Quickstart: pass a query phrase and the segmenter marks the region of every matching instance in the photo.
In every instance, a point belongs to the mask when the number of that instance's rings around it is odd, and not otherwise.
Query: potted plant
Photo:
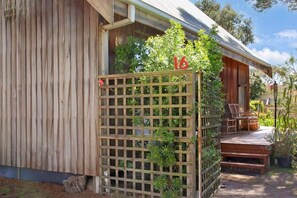
[[[292,158],[293,154],[294,144],[296,141],[296,132],[292,131],[294,130],[287,129],[286,131],[278,131],[276,132],[279,137],[278,137],[274,143],[274,155],[277,160],[277,163],[279,167],[286,168],[292,168]]]

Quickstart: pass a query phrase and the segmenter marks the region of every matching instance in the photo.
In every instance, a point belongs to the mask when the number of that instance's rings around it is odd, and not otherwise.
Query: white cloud
[[[283,64],[290,58],[290,54],[286,52],[281,52],[277,50],[274,51],[268,48],[265,48],[261,50],[256,50],[254,47],[252,50],[258,57],[263,59],[267,61],[269,63],[273,65]]]
[[[254,36],[254,43],[256,44],[258,44],[263,40],[259,38],[260,37]]]
[[[294,48],[297,48],[297,42],[293,42],[295,43],[291,43],[290,46]]]
[[[297,39],[297,30],[293,29],[287,29],[289,30],[284,30],[275,34],[277,36],[284,39]]]

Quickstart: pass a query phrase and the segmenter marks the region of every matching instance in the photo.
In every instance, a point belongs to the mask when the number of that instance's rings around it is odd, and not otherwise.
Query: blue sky
[[[286,6],[280,4],[274,6],[274,7],[263,12],[259,12],[255,11],[250,3],[244,0],[215,0],[223,6],[227,3],[231,4],[234,9],[247,17],[251,17],[254,25],[255,43],[248,46],[251,49],[262,58],[272,64],[282,64],[289,58],[291,54],[296,55],[297,53],[297,11],[293,12],[288,11]],[[194,0],[192,0],[192,2],[197,2]]]

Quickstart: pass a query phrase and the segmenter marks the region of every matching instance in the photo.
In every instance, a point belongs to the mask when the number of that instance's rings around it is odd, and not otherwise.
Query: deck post
[[[93,182],[94,188],[94,192],[98,194],[100,193],[100,180],[99,176],[94,176],[93,178],[94,184]]]
[[[99,74],[103,75],[101,74],[107,75],[109,72],[109,43],[108,45],[109,37],[109,31],[103,30],[101,30],[99,35],[100,37],[100,54],[101,58],[98,60],[100,61],[99,66]]]
[[[276,82],[275,80],[273,85],[274,93],[274,126],[276,130],[276,126],[277,112],[277,98],[278,90],[278,86]]]
[[[198,99],[197,97],[198,105],[198,115],[197,119],[198,127],[198,163],[198,198],[201,198],[202,196],[202,160],[202,128],[201,130],[202,125],[201,120],[202,122],[201,115],[201,88],[202,90],[201,83],[201,74],[199,71],[198,76]]]

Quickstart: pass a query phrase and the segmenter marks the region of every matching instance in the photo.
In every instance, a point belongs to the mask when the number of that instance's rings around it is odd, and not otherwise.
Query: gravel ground
[[[214,197],[217,198],[227,198],[231,197],[242,198],[255,198],[253,197],[262,198],[297,198],[297,169],[288,170],[274,169],[266,174],[261,176],[257,175],[247,175],[227,173],[222,173],[221,178],[221,183],[222,185],[218,192]]]
[[[241,198],[252,198],[256,197],[274,198],[297,198],[297,168],[289,170],[287,169],[279,169],[273,168],[270,172],[265,175],[259,176],[260,175],[225,173],[222,173],[221,178],[221,182],[222,186],[214,197],[217,198],[228,198],[232,197]],[[99,195],[87,190],[81,193],[74,194],[66,193],[64,190],[62,185],[47,183],[25,181],[0,177],[0,198],[85,198],[108,198],[107,196]]]

